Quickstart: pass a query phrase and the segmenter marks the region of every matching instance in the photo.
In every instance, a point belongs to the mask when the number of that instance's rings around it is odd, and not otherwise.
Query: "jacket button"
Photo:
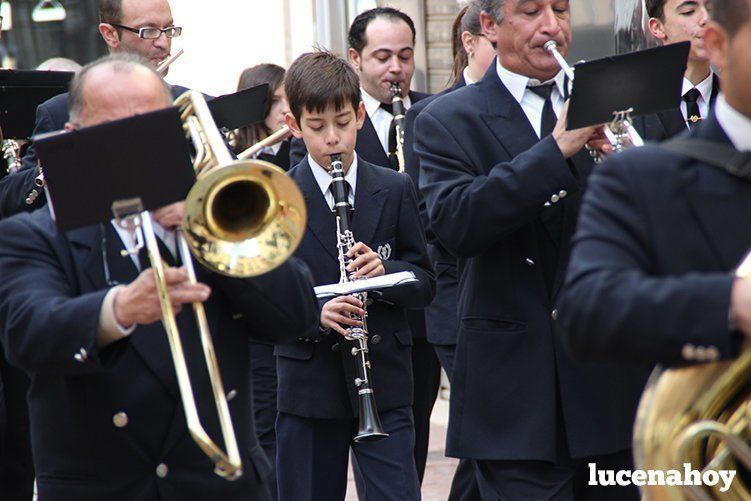
[[[226,395],[226,399],[228,402],[234,399],[237,395],[237,391],[235,389],[231,389]]]
[[[560,199],[559,195],[557,194],[553,194],[550,199],[552,203],[557,203]]]
[[[684,359],[690,361],[694,361],[696,356],[696,347],[692,344],[687,344],[682,347],[681,354]]]
[[[167,465],[163,463],[160,463],[156,468],[156,475],[160,478],[165,478],[168,474],[169,470]]]
[[[566,197],[568,194],[566,190],[561,190],[559,193],[559,197],[562,199]]]
[[[526,258],[525,261],[528,266],[534,266],[535,264],[534,260],[533,260],[530,258]]]
[[[339,343],[336,343],[331,346],[331,351],[336,352],[340,351],[340,347]]]
[[[551,313],[551,317],[553,320],[557,320],[558,318],[558,311],[557,309],[553,309]]]
[[[118,412],[112,417],[113,423],[116,427],[121,428],[125,427],[128,423],[128,415],[124,412]]]
[[[382,338],[380,335],[376,334],[371,337],[371,343],[375,345],[380,343],[382,339]]]

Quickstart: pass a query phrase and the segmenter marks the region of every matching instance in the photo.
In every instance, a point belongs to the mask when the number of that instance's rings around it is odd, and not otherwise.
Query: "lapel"
[[[476,84],[480,93],[485,96],[485,111],[481,114],[481,118],[487,125],[503,147],[508,153],[509,159],[513,159],[536,144],[539,140],[522,108],[503,84],[498,76],[495,61],[490,66],[482,80]]]
[[[355,196],[355,208],[352,220],[352,229],[355,240],[363,242],[369,247],[372,243],[372,239],[378,226],[386,197],[389,189],[383,187],[376,174],[376,170],[382,168],[370,164],[359,158],[357,177],[357,184]]]
[[[688,130],[680,110],[679,108],[671,108],[673,109],[661,111],[656,114],[659,121],[662,126],[666,138],[670,138]]]
[[[684,169],[681,174],[681,181],[684,186],[691,211],[697,219],[699,228],[704,235],[723,269],[729,270],[735,268],[751,244],[751,225],[748,220],[748,216],[751,212],[751,183],[726,173],[720,167],[710,166],[695,161],[690,164],[692,168]],[[720,126],[713,113],[690,135],[730,145],[730,141]]]
[[[107,223],[102,225],[86,227],[68,232],[67,237],[71,245],[74,263],[83,262],[83,274],[88,281],[88,289],[101,290],[113,285],[130,283],[138,277],[138,271],[130,257],[121,257],[120,252],[124,247],[118,233]],[[169,352],[168,341],[165,334],[158,323],[146,326],[139,326],[129,338],[130,343],[148,367],[169,392],[177,397],[177,381]],[[109,285],[105,278],[102,244],[103,229],[106,240],[106,253],[111,282]]]
[[[376,165],[387,167],[390,166],[390,161],[379,139],[371,120],[367,114],[362,128],[358,131],[355,150],[359,158]]]
[[[329,208],[327,203],[313,174],[307,156],[302,161],[295,169],[293,176],[302,192],[308,212],[307,225],[312,234],[331,257],[338,262],[338,254],[336,246],[336,219],[334,214]]]

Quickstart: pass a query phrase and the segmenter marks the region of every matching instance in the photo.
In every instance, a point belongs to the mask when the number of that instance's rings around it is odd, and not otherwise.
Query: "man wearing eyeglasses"
[[[131,53],[143,57],[155,68],[170,55],[172,39],[181,35],[182,28],[174,25],[171,9],[167,0],[99,0],[99,31],[110,53]],[[34,188],[34,182],[37,175],[37,157],[33,142],[23,159],[23,169],[15,174],[7,176],[0,181],[0,219],[17,213],[36,209],[46,203],[44,195],[40,195],[32,205],[26,203],[27,196]],[[62,129],[68,120],[68,93],[54,97],[37,107],[34,136]],[[174,85],[171,93],[175,98],[186,91],[185,87]]]

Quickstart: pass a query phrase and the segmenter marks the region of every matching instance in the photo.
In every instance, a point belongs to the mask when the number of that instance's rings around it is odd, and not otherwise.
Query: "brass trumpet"
[[[197,282],[190,253],[206,267],[222,274],[235,277],[257,276],[272,270],[290,257],[301,240],[305,229],[306,209],[302,194],[291,179],[278,167],[263,161],[233,161],[201,93],[189,90],[175,101],[180,110],[186,135],[191,138],[196,151],[193,163],[198,178],[186,199],[182,229],[176,232],[177,247],[190,281]],[[204,429],[198,413],[175,316],[164,277],[164,268],[149,212],[144,210],[135,218],[141,230],[156,279],[156,284],[163,315],[162,321],[167,334],[189,432],[194,440],[215,465],[215,473],[228,480],[235,480],[242,475],[242,463],[203,303],[197,302],[193,304],[226,451],[221,450]]]
[[[614,147],[614,152],[618,152],[630,146],[644,146],[644,141],[633,126],[631,115],[633,108],[627,110],[617,111],[613,112],[613,120],[604,126],[604,132],[609,143]],[[550,53],[554,58],[566,75],[572,84],[574,80],[574,70],[566,61],[562,54],[558,50],[556,41],[550,40],[544,44],[544,49]],[[599,155],[591,151],[596,161],[600,160]]]

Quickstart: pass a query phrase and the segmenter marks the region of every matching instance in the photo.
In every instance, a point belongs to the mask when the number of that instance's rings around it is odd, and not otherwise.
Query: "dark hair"
[[[502,21],[503,15],[503,8],[506,0],[480,0],[480,4],[481,10],[485,12],[490,15],[493,20],[498,24]]]
[[[732,38],[736,34],[743,25],[748,21],[751,10],[748,4],[748,0],[710,0],[709,6],[711,18],[724,28]]]
[[[333,105],[336,110],[341,110],[349,103],[356,111],[359,106],[361,100],[359,79],[351,65],[341,58],[330,52],[324,50],[303,54],[294,61],[287,72],[284,83],[290,109],[296,120],[300,121],[303,107],[310,112],[323,112],[329,106]]]
[[[368,26],[372,21],[379,17],[385,17],[395,21],[404,21],[409,27],[412,33],[412,42],[415,43],[416,31],[414,23],[410,17],[400,10],[389,7],[377,7],[360,13],[354,20],[349,28],[348,39],[349,46],[360,54],[367,43],[365,34]]]
[[[99,18],[101,23],[106,23],[110,24],[115,23],[119,23],[122,19],[122,6],[123,0],[99,0]]]
[[[162,83],[165,99],[165,106],[172,102],[171,88],[145,59],[134,54],[128,53],[117,53],[102,57],[84,66],[75,76],[71,82],[69,92],[69,114],[71,122],[76,123],[80,121],[80,115],[85,105],[84,86],[89,73],[94,69],[103,66],[109,67],[113,73],[120,74],[127,74],[132,72],[141,67],[149,71]]]
[[[468,55],[464,48],[462,40],[462,33],[466,31],[475,36],[482,35],[482,30],[480,22],[480,15],[482,10],[477,0],[472,0],[464,7],[460,11],[454,21],[452,28],[453,37],[452,40],[452,52],[454,59],[452,71],[450,78],[450,85],[455,85],[461,78],[464,70],[468,65]]]
[[[240,76],[237,89],[238,91],[243,90],[263,84],[269,84],[264,111],[264,117],[267,117],[271,109],[274,95],[279,86],[283,84],[286,70],[282,67],[271,63],[264,63],[245,69]],[[274,131],[268,129],[264,121],[239,129],[236,134],[237,140],[234,146],[238,153],[257,143],[269,135]]]
[[[645,2],[647,15],[651,18],[654,18],[660,20],[664,20],[664,7],[667,0],[646,0]]]

